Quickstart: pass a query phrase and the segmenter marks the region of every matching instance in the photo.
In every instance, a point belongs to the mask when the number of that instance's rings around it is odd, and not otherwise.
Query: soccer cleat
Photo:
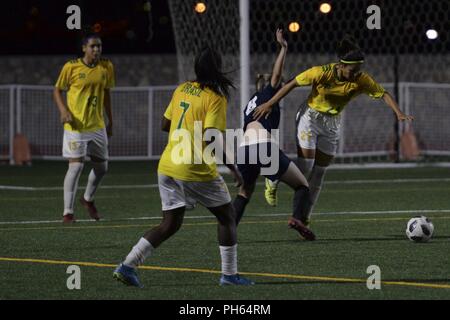
[[[113,278],[129,286],[134,286],[139,288],[143,288],[143,286],[140,281],[136,271],[135,268],[129,267],[122,264],[120,264],[115,270],[113,274]]]
[[[266,178],[265,181],[265,198],[267,203],[271,206],[277,206],[277,184]]]
[[[256,284],[252,281],[243,277],[239,276],[239,274],[234,274],[236,275],[222,275],[219,282],[221,286],[228,285],[253,285]]]
[[[313,232],[309,229],[299,220],[293,217],[290,217],[288,223],[288,225],[289,227],[294,229],[299,232],[302,237],[306,239],[304,240],[312,241],[316,238]]]
[[[83,196],[80,199],[80,203],[86,208],[91,218],[97,221],[100,220],[100,217],[94,203],[94,201],[89,201],[85,200]]]
[[[63,222],[64,224],[75,223],[76,221],[73,214],[67,214],[63,216]]]
[[[309,228],[311,224],[311,220],[312,219],[308,218],[304,220],[301,220],[301,222],[302,222],[304,226]]]
[[[303,223],[306,227],[310,227],[311,223],[311,219],[307,218],[309,219],[306,219]]]

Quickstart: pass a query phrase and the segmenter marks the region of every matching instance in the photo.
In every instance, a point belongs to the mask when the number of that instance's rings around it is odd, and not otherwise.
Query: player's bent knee
[[[84,158],[69,158],[68,160],[69,164],[72,163],[84,163]]]
[[[239,191],[239,195],[246,198],[246,199],[250,199],[254,191],[255,187],[255,185],[251,185],[253,186],[245,186],[241,187]]]
[[[235,214],[233,206],[230,203],[223,206],[215,208],[209,208],[211,212],[215,215],[220,225],[232,225],[234,226],[236,222]]]
[[[108,162],[106,161],[102,161],[104,162],[96,163],[95,163],[94,167],[100,172],[104,174],[105,173],[108,171],[109,167]]]
[[[316,156],[316,149],[308,149],[297,146],[297,154],[299,158],[310,159],[314,159]]]
[[[320,150],[317,150],[315,158],[315,164],[322,167],[327,167],[332,163],[334,159],[334,155],[332,154],[328,154]]]

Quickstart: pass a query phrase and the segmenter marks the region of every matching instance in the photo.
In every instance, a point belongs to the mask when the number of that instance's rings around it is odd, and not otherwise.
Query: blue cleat
[[[129,286],[134,286],[139,288],[143,288],[143,286],[140,281],[136,271],[135,268],[129,267],[125,265],[121,264],[115,269],[115,270],[113,274],[113,278]]]
[[[256,284],[252,281],[243,277],[239,276],[239,274],[234,274],[236,275],[222,275],[219,282],[221,286],[228,285],[253,285]]]

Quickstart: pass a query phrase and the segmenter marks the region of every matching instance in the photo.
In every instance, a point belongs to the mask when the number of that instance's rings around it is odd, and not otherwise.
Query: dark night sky
[[[67,7],[73,4],[79,5],[82,13],[82,26],[101,24],[101,32],[104,42],[104,49],[109,52],[120,53],[175,53],[175,47],[169,9],[167,0],[152,0],[151,20],[148,13],[144,9],[145,0],[110,1],[112,0],[72,0],[44,1],[20,0],[16,1],[2,1],[1,21],[3,26],[0,30],[1,54],[64,54],[79,51],[79,41],[81,32],[75,31],[69,31],[66,27],[66,21],[69,16],[66,12]],[[152,24],[153,35],[148,42],[150,19]]]
[[[175,53],[175,47],[171,17],[167,0],[14,0],[1,2],[0,18],[3,24],[0,30],[0,54],[71,54],[80,50],[81,32],[67,30],[66,21],[69,16],[66,12],[68,6],[73,4],[80,5],[82,12],[82,24],[86,26],[101,25],[101,34],[104,45],[104,51],[109,53],[132,54]],[[270,7],[283,9],[265,11],[274,17],[273,22],[281,21],[285,22],[294,17],[302,19],[308,23],[302,33],[290,35],[293,40],[303,44],[290,50],[310,52],[333,51],[334,42],[340,38],[343,32],[353,32],[352,23],[365,26],[365,8],[369,4],[379,4],[383,9],[383,29],[379,31],[362,30],[357,40],[379,53],[387,53],[401,43],[400,53],[447,53],[450,48],[448,33],[449,27],[449,0],[329,0],[333,5],[333,12],[327,17],[325,25],[318,17],[317,7],[321,0],[294,1],[270,0],[250,0],[263,2]],[[252,33],[253,40],[272,35],[273,26],[268,24],[264,17],[259,17],[256,9],[250,12],[253,29],[260,31]],[[441,35],[439,41],[426,41],[423,34],[429,26],[436,26]],[[151,14],[144,10],[146,1],[151,1]]]

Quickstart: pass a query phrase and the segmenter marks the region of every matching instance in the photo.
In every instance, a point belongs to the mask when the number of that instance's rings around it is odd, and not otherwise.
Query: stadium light
[[[206,11],[206,7],[205,3],[201,2],[197,2],[194,8],[195,11],[200,14],[204,13]]]
[[[430,29],[426,31],[426,35],[428,39],[433,40],[437,39],[438,37],[438,33],[437,31],[433,29]]]
[[[332,8],[330,4],[325,2],[321,4],[319,9],[321,13],[326,14],[327,14],[332,11],[331,10]]]
[[[299,23],[295,21],[294,21],[290,23],[288,27],[289,31],[294,33],[299,31],[301,27]]]
[[[97,22],[98,23],[95,23],[93,27],[93,31],[96,33],[100,33],[102,29],[102,25],[101,24]]]

